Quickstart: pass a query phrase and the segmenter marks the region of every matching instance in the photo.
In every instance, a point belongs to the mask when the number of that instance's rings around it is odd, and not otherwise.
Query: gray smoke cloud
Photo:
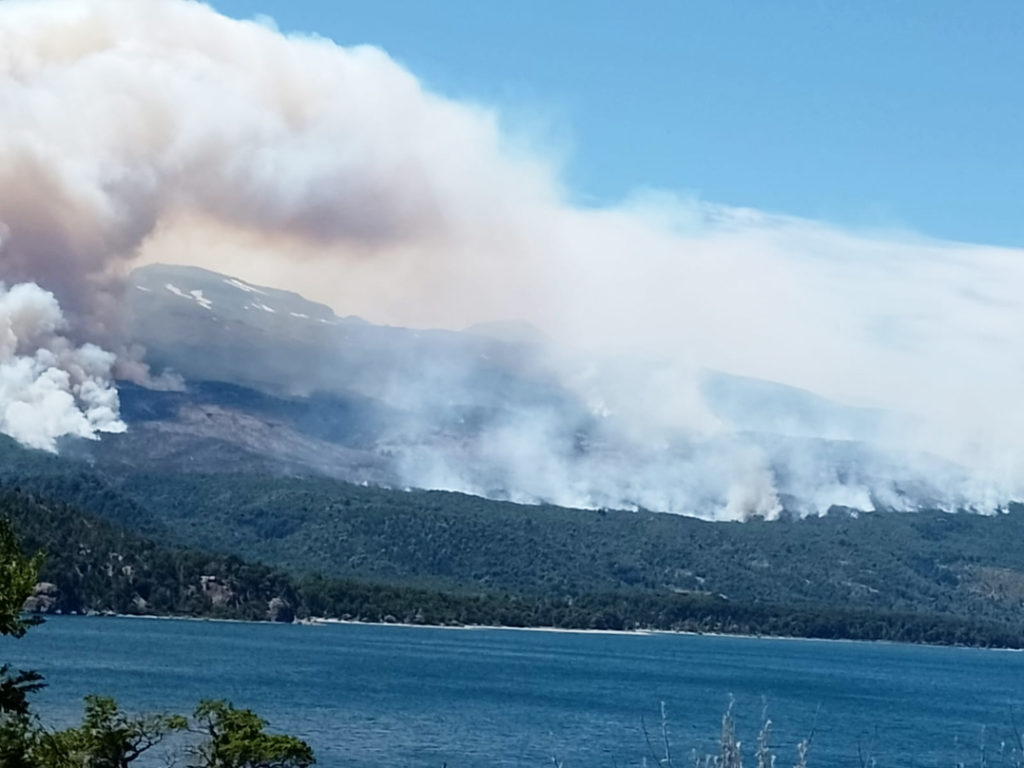
[[[601,506],[627,504],[727,518],[776,513],[798,496],[809,513],[837,504],[907,508],[929,504],[990,510],[1024,493],[1021,330],[1024,326],[1024,251],[935,241],[905,232],[852,232],[825,224],[653,192],[638,193],[619,205],[586,209],[568,203],[552,160],[506,133],[495,110],[439,97],[378,48],[343,48],[321,38],[283,35],[265,23],[235,21],[187,0],[3,0],[0,7],[0,275],[7,283],[33,281],[54,293],[69,316],[69,338],[118,346],[122,337],[119,293],[126,268],[145,262],[191,263],[304,293],[345,313],[415,327],[458,327],[521,318],[540,328],[552,341],[551,371],[587,405],[593,446],[581,451],[576,418],[540,410],[484,427],[476,441],[457,450],[425,442],[404,447],[409,483],[486,492],[498,482],[514,497]],[[853,425],[757,405],[759,396],[725,400],[708,370],[792,385],[852,408]],[[869,443],[869,454],[833,456],[837,443]],[[405,393],[429,403],[428,392]]]

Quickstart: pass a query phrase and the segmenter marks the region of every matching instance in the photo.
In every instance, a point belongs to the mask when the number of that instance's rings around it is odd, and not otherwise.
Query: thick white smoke
[[[324,39],[285,36],[263,24],[225,19],[207,6],[184,0],[3,0],[0,11],[0,277],[10,282],[33,280],[56,293],[69,315],[75,340],[119,339],[118,285],[126,267],[146,260],[196,264],[294,290],[374,321],[453,328],[514,318],[531,321],[558,344],[601,363],[590,368],[567,356],[555,367],[624,443],[645,450],[628,489],[599,463],[582,472],[565,461],[555,419],[496,426],[471,451],[489,456],[500,477],[532,485],[523,496],[641,503],[685,512],[709,497],[714,515],[777,512],[783,479],[820,509],[832,504],[906,498],[905,489],[927,475],[935,502],[988,509],[1024,492],[1021,330],[1024,326],[1024,252],[928,240],[908,233],[853,233],[814,222],[653,194],[641,194],[618,206],[587,210],[567,203],[552,163],[507,137],[495,112],[435,96],[378,48],[341,48]],[[936,455],[949,463],[861,463],[860,472],[837,471],[793,443],[746,436],[760,409],[732,407],[732,420],[712,411],[698,377],[708,369],[795,385],[843,402],[897,414],[868,435],[888,455]],[[414,461],[416,477],[477,490],[457,452]],[[802,436],[844,439],[858,430],[821,431],[804,423]],[[664,448],[679,436],[707,450]],[[782,421],[760,431],[795,437]],[[651,365],[614,364],[626,355]]]
[[[0,282],[0,432],[33,447],[53,451],[59,438],[67,435],[93,439],[98,432],[121,432],[126,426],[118,419],[118,396],[112,381],[114,355],[88,343],[77,347],[60,334],[66,323],[54,295],[31,283],[16,284],[9,289]]]

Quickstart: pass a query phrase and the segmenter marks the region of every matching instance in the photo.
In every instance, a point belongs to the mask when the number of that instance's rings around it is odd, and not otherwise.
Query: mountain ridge
[[[695,384],[702,406],[719,426],[704,438],[659,422],[635,423],[630,414],[648,405],[632,403],[631,382],[661,375],[638,364],[614,360],[593,368],[584,358],[558,359],[537,331],[511,322],[461,331],[407,329],[339,317],[329,308],[297,295],[196,268],[152,265],[135,270],[128,283],[127,325],[154,370],[171,369],[184,377],[185,389],[174,398],[127,385],[121,386],[128,432],[76,450],[99,461],[185,464],[190,451],[202,457],[200,464],[243,471],[247,463],[287,474],[310,472],[360,483],[460,491],[496,499],[567,506],[643,508],[715,518],[825,513],[832,506],[903,511],[928,508],[992,510],[979,505],[970,471],[955,463],[898,446],[913,426],[905,419],[874,409],[844,405],[794,387],[712,371],[699,372]],[[615,387],[626,408],[608,408],[607,393],[593,376],[627,377]]]

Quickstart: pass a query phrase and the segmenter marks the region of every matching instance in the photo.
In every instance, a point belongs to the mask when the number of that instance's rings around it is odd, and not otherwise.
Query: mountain
[[[661,386],[659,361],[593,360],[557,353],[538,330],[520,323],[486,324],[459,332],[382,326],[345,316],[294,294],[197,268],[151,264],[132,273],[127,296],[126,328],[154,371],[171,370],[183,378],[178,391],[156,391],[124,382],[120,386],[123,415],[131,429],[96,443],[69,442],[62,449],[102,465],[136,468],[321,475],[358,483],[458,491],[501,500],[594,508],[652,509],[720,519],[822,514],[834,506],[868,510],[970,509],[989,511],[1013,498],[977,479],[965,468],[914,448],[906,436],[914,431],[912,420],[878,410],[844,405],[794,387],[712,371],[698,372],[693,395],[679,395],[676,378]],[[704,410],[709,434],[695,435],[673,414],[678,408]]]
[[[500,339],[507,334],[478,329],[469,332],[427,331],[375,325],[354,317],[338,317],[326,306],[309,301],[296,294],[260,286],[198,268],[151,264],[132,272],[126,298],[127,324],[132,340],[145,346],[147,362],[157,368],[169,367],[191,381],[215,380],[231,382],[279,395],[302,396],[319,393],[380,398],[399,408],[421,406],[424,381],[438,391],[431,403],[463,407],[501,403],[526,404],[561,396],[555,381],[544,377],[532,357],[534,344]]]
[[[540,364],[536,344],[503,337],[528,333],[519,327],[477,328],[463,333],[415,330],[373,325],[357,318],[344,318],[295,294],[259,286],[197,268],[154,265],[133,271],[128,291],[126,322],[133,342],[145,348],[147,363],[156,370],[169,369],[185,379],[178,391],[159,391],[120,382],[122,416],[132,428],[126,434],[105,436],[101,443],[68,442],[61,450],[105,464],[233,470],[257,468],[276,473],[320,473],[353,481],[402,486],[409,484],[410,465],[435,452],[468,449],[484,424],[511,423],[523,412],[557,413],[571,431],[588,420],[584,407]]]

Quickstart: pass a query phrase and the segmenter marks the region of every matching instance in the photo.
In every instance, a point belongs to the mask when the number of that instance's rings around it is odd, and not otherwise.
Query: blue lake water
[[[976,765],[983,738],[996,766],[1000,741],[1013,739],[1012,721],[1024,702],[1024,653],[881,644],[671,635],[598,635],[479,629],[466,630],[357,625],[301,626],[190,621],[68,617],[51,619],[20,640],[0,640],[0,659],[45,673],[50,686],[35,701],[47,720],[57,726],[79,718],[81,696],[92,691],[115,696],[126,709],[189,711],[200,698],[225,698],[259,713],[276,729],[303,737],[314,746],[321,766],[552,766],[552,758],[571,767],[654,765],[640,726],[644,720],[660,754],[660,703],[665,702],[672,751],[680,768],[691,750],[714,751],[724,709],[732,695],[741,736],[749,756],[766,703],[782,767],[794,763],[794,743],[814,728],[810,766],[858,766],[858,747],[881,766],[953,766],[957,760]]]

